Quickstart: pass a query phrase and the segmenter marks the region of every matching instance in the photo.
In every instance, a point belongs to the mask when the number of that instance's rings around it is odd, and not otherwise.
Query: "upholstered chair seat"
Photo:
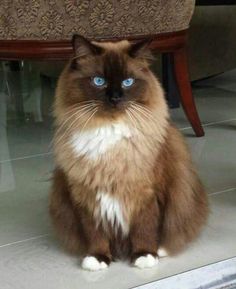
[[[11,60],[24,59],[65,60],[74,55],[70,40],[73,34],[77,33],[94,40],[109,40],[113,41],[126,38],[135,40],[142,39],[151,39],[150,48],[158,51],[168,58],[174,69],[171,73],[176,76],[168,79],[176,79],[175,92],[179,91],[179,97],[184,110],[197,136],[202,136],[204,134],[192,94],[189,78],[187,59],[187,33],[192,15],[194,10],[195,0],[142,0],[138,1],[132,0],[65,0],[1,0],[0,9],[0,59]],[[167,95],[170,92],[167,86]]]
[[[70,39],[73,33],[78,33],[91,38],[112,38],[117,37],[121,38],[128,37],[133,37],[180,31],[188,28],[194,8],[194,1],[190,0],[142,0],[138,1],[130,0],[119,0],[115,1],[107,0],[63,0],[10,0],[2,0],[0,7],[0,39],[11,40],[15,39],[26,40],[55,40]]]

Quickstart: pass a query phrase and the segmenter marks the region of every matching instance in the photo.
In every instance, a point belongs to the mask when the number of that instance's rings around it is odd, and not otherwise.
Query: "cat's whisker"
[[[103,101],[92,100],[88,100],[90,101],[84,101],[77,103],[73,105],[70,105],[70,109],[65,112],[64,115],[68,114],[69,113],[74,110],[79,109],[85,108],[91,106],[95,106],[103,103],[101,102]]]
[[[142,128],[143,124],[144,122],[145,124],[145,120],[138,114],[140,113],[135,112],[133,109],[129,108],[129,111],[132,115],[136,122],[137,126],[137,128],[140,132],[141,133],[143,134],[144,132]]]
[[[149,109],[146,107],[148,106],[142,105],[136,101],[130,101],[132,106],[132,104],[146,111],[147,113],[152,115],[153,117],[153,112]]]
[[[87,103],[94,102],[95,104],[95,102],[99,103],[103,102],[100,100],[96,100],[90,99],[92,100],[87,100],[78,102],[79,104],[83,103]]]
[[[63,140],[64,137],[68,131],[68,128],[61,137],[57,140],[56,141],[54,144],[54,146],[57,146],[60,141]],[[84,120],[83,118],[80,122],[78,117],[76,120],[76,124],[79,125],[81,125],[86,122],[87,118]],[[63,147],[68,143],[66,138],[64,141],[64,144],[60,144],[61,147]],[[89,116],[91,115],[90,113]]]
[[[146,105],[142,104],[142,105],[136,101],[134,101],[134,104],[148,111],[148,112],[152,112],[151,111],[149,108],[148,109]]]
[[[143,118],[141,118],[141,116],[133,110],[134,109],[129,108],[129,113],[130,113],[133,120],[134,120],[137,131],[139,131],[139,133],[143,134],[143,129],[141,127],[143,123]]]
[[[77,115],[77,114],[81,112],[82,111],[79,111],[76,109],[75,113],[73,109],[72,113],[73,111],[72,115],[65,119],[66,120],[62,122],[56,131],[52,140],[49,145],[49,149],[48,149],[49,151],[52,147],[56,138],[61,131],[70,120],[71,119]],[[72,111],[69,111],[66,113],[70,112]]]
[[[89,122],[96,113],[98,110],[98,108],[96,108],[94,112],[93,110],[93,112],[89,118],[88,118],[83,127],[81,131],[81,133],[82,133],[84,129],[85,129]]]
[[[135,104],[131,104],[132,107],[136,107],[136,108],[141,110],[151,117],[155,119],[155,118],[151,110],[147,109],[147,108],[136,103]]]
[[[151,148],[150,145],[150,141],[148,141],[147,136],[148,136],[150,135],[146,135],[148,134],[144,132],[142,128],[140,128],[140,132],[144,135],[145,135],[145,139],[144,137],[142,141],[143,141],[143,142],[146,146]],[[130,110],[130,112],[136,120],[138,119],[139,123],[140,121],[141,120],[137,118],[141,118],[140,117],[140,115],[137,115],[139,114],[133,111],[131,112]]]
[[[151,148],[151,144],[147,137],[149,137],[153,138],[153,134],[148,134],[150,133],[144,132],[145,131],[141,128],[140,127],[140,131],[144,136],[145,134],[145,138],[143,138],[143,141],[146,146]],[[145,123],[145,119],[144,121],[143,119],[136,111],[132,110],[129,112],[132,113],[134,118],[138,120],[140,124],[141,123],[142,123],[143,120]]]
[[[72,106],[73,108],[69,110],[64,113],[64,116],[76,110],[77,111],[90,107],[93,107],[98,105],[99,104],[91,103],[89,104],[81,105],[77,104]]]
[[[102,104],[102,101],[93,100],[93,101],[80,102],[77,104],[81,107],[91,104],[94,105],[98,105]]]
[[[155,118],[152,114],[148,113],[140,108],[141,107],[134,106],[136,105],[131,105],[131,107],[137,111],[138,111],[144,116],[151,121],[151,122],[156,123],[157,120]]]
[[[139,126],[144,126],[142,125],[147,122],[145,120],[142,116],[141,114],[140,116],[140,113],[136,111],[131,107],[129,108],[130,112],[132,112],[135,117],[137,121],[138,124],[139,122]]]
[[[75,60],[79,58],[79,56],[75,56],[71,58],[71,60]]]
[[[145,132],[141,126],[144,124],[142,124],[143,122],[143,118],[141,118],[141,116],[139,114],[132,110],[130,110],[130,112],[135,120],[137,124],[137,128],[140,134],[147,136],[148,136],[147,133],[148,132]],[[143,141],[149,145],[149,144],[146,138],[144,138]]]
[[[94,109],[96,110],[91,111],[91,112],[87,118],[87,119],[81,122],[80,124],[84,123],[84,124],[81,130],[80,129],[80,133],[82,133],[88,124],[89,122],[98,110],[98,108]],[[60,146],[64,147],[67,143],[66,141],[65,143]]]
[[[138,111],[137,111],[130,107],[130,109],[133,113],[134,116],[136,116],[136,118],[141,125],[142,127],[145,124],[147,124],[147,118],[145,119],[142,114]],[[156,126],[154,122],[152,120],[148,119],[149,120],[148,124],[152,129],[154,131],[156,130]]]
[[[134,127],[136,130],[137,132],[138,130],[138,129],[136,125],[135,120],[132,115],[132,114],[129,109],[126,109],[126,114],[127,112],[128,118],[129,118],[131,123]]]
[[[83,101],[77,102],[74,104],[69,106],[71,107],[80,106],[92,103],[97,102],[95,101],[89,100],[91,101]]]
[[[138,103],[134,101],[130,101],[131,105],[130,106],[136,109],[137,110],[138,110],[144,115],[148,118],[155,123],[157,122],[157,118],[154,116],[152,111],[146,107],[141,105]]]
[[[69,106],[71,108],[82,107],[86,106],[90,104],[99,104],[103,102],[95,100],[90,100],[88,101],[82,101]]]
[[[79,107],[81,106],[72,109],[68,111],[65,113],[64,112],[64,117],[65,119],[65,115],[66,115],[70,113],[77,112],[82,112],[87,109],[95,107],[97,105],[93,105],[89,104],[91,105],[87,105],[83,107]]]
[[[74,119],[67,129],[65,131],[56,142],[56,144],[60,142],[64,137],[67,133],[69,131],[73,128],[74,124],[78,122],[79,119],[89,113],[89,115],[92,111],[93,113],[94,108],[93,108],[86,110],[86,111]],[[97,109],[98,111],[98,108]]]
[[[80,104],[80,103],[70,106],[76,108],[81,108],[91,105],[96,104],[94,103],[90,102],[92,103]]]
[[[92,113],[93,113],[94,110],[98,111],[98,106],[94,107],[88,110],[90,111],[87,112]],[[80,118],[80,115],[79,118],[75,119],[75,121],[71,123],[70,127],[69,128],[69,129],[73,127],[73,125],[76,121],[76,120]],[[83,113],[81,116],[84,115]]]
[[[60,127],[56,133],[57,135],[63,127],[68,123],[70,119],[74,117],[76,115],[83,112],[88,110],[88,111],[93,108],[97,107],[99,105],[90,105],[90,106],[82,108],[83,109],[76,109],[76,111],[63,122],[62,123],[60,126]],[[70,110],[68,113],[71,112]]]
[[[132,111],[134,116],[136,116],[138,122],[141,123],[146,122],[146,119],[150,121],[149,126],[151,126],[155,132],[156,128],[156,125],[155,125],[157,121],[155,117],[153,115],[151,111],[145,107],[139,104],[135,101],[130,101],[128,102],[130,105],[129,107]],[[144,118],[145,117],[145,120]]]

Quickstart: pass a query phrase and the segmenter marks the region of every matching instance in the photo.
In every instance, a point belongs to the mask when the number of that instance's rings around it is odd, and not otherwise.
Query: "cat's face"
[[[79,93],[73,99],[74,104],[87,101],[94,101],[100,104],[100,112],[113,114],[117,112],[121,113],[131,102],[137,102],[141,104],[145,104],[149,102],[147,91],[150,70],[149,71],[147,58],[151,56],[146,47],[148,42],[140,42],[133,45],[127,41],[123,41],[115,43],[93,43],[80,36],[73,37],[73,43],[75,55],[70,67],[70,72],[73,76],[73,86],[78,88]]]

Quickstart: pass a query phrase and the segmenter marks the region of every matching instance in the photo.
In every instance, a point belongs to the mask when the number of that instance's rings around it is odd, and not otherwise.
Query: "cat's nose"
[[[121,101],[123,97],[122,93],[120,92],[114,92],[110,95],[109,96],[109,102],[114,105],[116,105],[121,102]]]

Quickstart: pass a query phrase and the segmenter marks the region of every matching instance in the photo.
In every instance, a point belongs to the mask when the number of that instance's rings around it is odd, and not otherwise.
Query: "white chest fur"
[[[107,193],[99,191],[97,194],[96,198],[97,202],[97,206],[95,212],[95,217],[98,223],[102,223],[105,228],[106,228],[107,224],[109,223],[116,233],[119,228],[121,229],[123,234],[125,235],[128,233],[129,227],[124,217],[124,214],[122,205],[118,199],[112,196],[111,196]]]
[[[120,141],[125,138],[130,138],[132,135],[129,127],[123,123],[114,123],[109,125],[85,131],[86,132],[79,132],[74,134],[71,141],[73,150],[78,156],[85,155],[89,158],[94,160],[96,159],[110,149],[116,144]]]

